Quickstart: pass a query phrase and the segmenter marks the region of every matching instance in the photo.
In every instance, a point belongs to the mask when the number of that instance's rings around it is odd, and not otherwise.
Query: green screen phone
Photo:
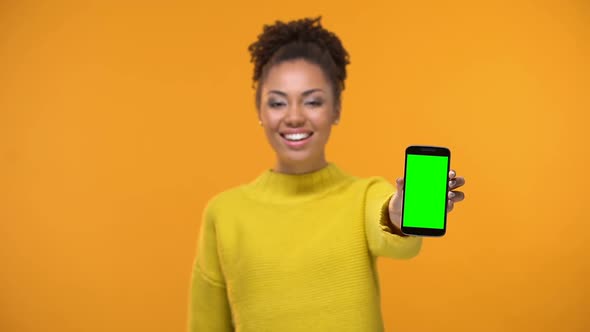
[[[447,202],[447,195],[449,188],[450,152],[449,148],[429,146],[410,146],[406,150],[405,159],[404,183],[401,224],[403,233],[408,235],[429,236],[443,236],[446,232]]]

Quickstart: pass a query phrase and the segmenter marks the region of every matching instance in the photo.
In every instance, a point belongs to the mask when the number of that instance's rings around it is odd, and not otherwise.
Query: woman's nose
[[[301,107],[295,105],[295,106],[290,107],[286,115],[285,121],[288,125],[293,126],[298,126],[304,123],[305,122],[305,118],[303,112],[303,110],[299,108]]]

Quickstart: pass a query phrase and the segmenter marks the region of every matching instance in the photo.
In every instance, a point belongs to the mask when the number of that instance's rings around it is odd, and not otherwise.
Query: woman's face
[[[331,131],[331,127],[337,119],[332,88],[319,66],[303,60],[295,60],[283,62],[272,67],[261,87],[259,116],[269,142],[277,154],[277,163],[275,171],[286,173],[304,173],[316,170],[326,165],[325,150]]]

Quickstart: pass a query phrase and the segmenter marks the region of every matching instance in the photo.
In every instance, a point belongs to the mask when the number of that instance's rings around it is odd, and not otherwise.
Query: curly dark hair
[[[260,108],[261,86],[270,68],[274,65],[290,60],[303,59],[319,66],[331,83],[334,92],[336,109],[339,113],[340,107],[341,93],[345,87],[344,83],[347,75],[346,66],[350,63],[349,55],[336,35],[321,26],[321,16],[314,18],[305,18],[288,22],[277,21],[272,25],[264,25],[262,33],[258,36],[258,40],[250,45],[248,49],[251,55],[251,61],[254,65],[253,83],[256,87],[256,108]]]

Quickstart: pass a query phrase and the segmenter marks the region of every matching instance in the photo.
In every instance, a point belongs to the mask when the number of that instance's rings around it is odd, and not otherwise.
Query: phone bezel
[[[449,191],[449,177],[451,154],[449,148],[436,146],[413,145],[407,147],[405,151],[404,176],[404,181],[406,178],[407,162],[409,154],[419,155],[440,156],[448,157],[447,170],[446,193]],[[402,200],[401,223],[401,232],[407,235],[420,236],[439,237],[446,234],[447,224],[447,205],[448,199],[446,194],[445,196],[445,201],[444,226],[442,229],[411,227],[405,227],[403,222],[405,197],[405,180],[404,183]]]

